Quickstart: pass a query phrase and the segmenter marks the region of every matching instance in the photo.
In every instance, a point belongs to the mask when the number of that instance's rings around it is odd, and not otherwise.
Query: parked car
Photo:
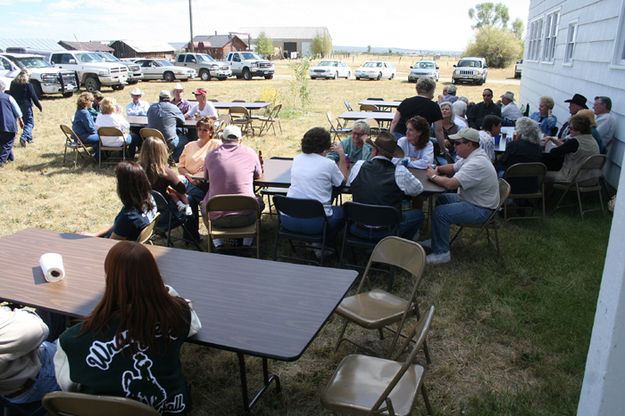
[[[127,82],[128,74],[128,70],[127,66],[120,63],[103,62],[101,57],[92,52],[84,51],[69,51],[56,52],[50,53],[50,63],[55,67],[72,71],[76,71],[80,84],[90,91],[100,90],[102,86],[109,86],[115,90],[119,90],[123,89]]]
[[[522,68],[523,60],[518,60],[515,65],[514,72],[514,78],[516,79],[520,79],[522,75]]]
[[[66,97],[71,97],[74,92],[78,90],[78,80],[74,71],[54,68],[41,56],[32,54],[10,53],[2,53],[0,57],[2,64],[0,67],[0,73],[11,78],[15,77],[20,70],[27,69],[30,75],[30,82],[33,86],[35,91],[40,99],[45,94],[55,94],[59,93]],[[4,67],[4,72],[1,68]],[[5,71],[9,68],[8,72]]]
[[[459,60],[458,65],[454,65],[454,70],[452,74],[452,83],[467,82],[475,83],[480,85],[486,82],[488,72],[485,58],[477,57],[464,57]]]
[[[426,76],[430,77],[437,81],[439,80],[439,68],[438,64],[434,61],[428,60],[422,60],[416,62],[412,67],[411,65],[411,70],[408,76],[408,82],[416,82],[419,77]]]
[[[101,57],[105,63],[106,62],[118,63],[126,65],[128,69],[128,76],[127,83],[132,85],[137,83],[143,79],[143,74],[139,65],[133,62],[126,62],[122,61],[118,58],[108,52],[93,52]]]
[[[361,67],[357,68],[355,72],[355,76],[357,80],[364,79],[372,79],[379,80],[385,78],[391,80],[395,77],[396,71],[394,65],[388,62],[384,61],[366,61]]]
[[[196,53],[182,53],[177,55],[176,60],[177,65],[195,69],[199,76],[204,81],[208,81],[212,78],[216,78],[220,80],[225,80],[233,74],[229,64],[224,62],[218,61],[208,54]]]
[[[321,60],[318,64],[314,66],[309,69],[309,75],[311,79],[322,78],[331,79],[335,79],[342,77],[349,79],[352,73],[352,69],[348,65],[342,61],[336,60]]]
[[[256,76],[264,77],[266,79],[272,79],[274,75],[275,69],[274,65],[269,61],[262,58],[257,54],[250,51],[241,51],[237,52],[229,52],[226,59],[233,73],[238,79],[242,78],[246,80],[249,80]]]
[[[144,75],[144,80],[158,80],[162,79],[168,82],[172,82],[175,80],[180,80],[184,81],[198,77],[195,69],[176,66],[171,62],[165,59],[138,59],[134,62],[140,65]]]

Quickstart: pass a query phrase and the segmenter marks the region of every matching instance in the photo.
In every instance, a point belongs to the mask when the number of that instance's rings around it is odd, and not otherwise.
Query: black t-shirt
[[[406,131],[406,121],[415,116],[422,116],[431,124],[442,119],[442,114],[439,105],[426,97],[419,96],[415,96],[406,99],[398,106],[397,110],[400,114],[400,119],[394,131],[405,135]]]

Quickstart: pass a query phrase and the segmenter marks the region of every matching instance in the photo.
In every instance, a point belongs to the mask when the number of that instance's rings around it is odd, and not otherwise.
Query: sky
[[[193,35],[227,34],[243,27],[268,26],[325,26],[329,29],[334,45],[351,46],[462,51],[472,37],[471,21],[468,16],[468,10],[480,1],[449,0],[443,1],[392,0],[315,0],[303,2],[294,0],[229,0],[223,1],[191,0],[193,12]],[[0,15],[3,23],[0,27],[0,38],[49,38],[57,40],[115,40],[120,39],[151,40],[161,42],[176,42],[189,40],[189,0],[132,0],[124,2],[101,0],[0,0]],[[530,0],[499,0],[509,8],[511,22],[518,17],[526,24]]]

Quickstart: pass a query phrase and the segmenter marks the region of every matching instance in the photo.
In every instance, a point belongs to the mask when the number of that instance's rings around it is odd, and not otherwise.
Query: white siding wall
[[[620,23],[625,17],[624,0],[532,0],[530,4],[528,25],[537,18],[544,17],[555,10],[559,11],[559,19],[554,62],[547,62],[524,60],[521,93],[523,102],[531,102],[531,111],[537,111],[539,97],[543,95],[552,96],[556,103],[554,110],[560,125],[569,118],[568,105],[563,102],[575,93],[579,93],[587,97],[590,109],[595,96],[602,95],[609,96],[613,102],[612,112],[618,119],[617,139],[609,155],[609,165],[607,169],[607,180],[612,186],[617,187],[625,149],[625,66],[613,65],[614,55],[623,49],[622,37],[619,31],[619,22],[625,30],[625,23]],[[572,63],[564,63],[568,27],[571,22],[577,22],[577,34]]]

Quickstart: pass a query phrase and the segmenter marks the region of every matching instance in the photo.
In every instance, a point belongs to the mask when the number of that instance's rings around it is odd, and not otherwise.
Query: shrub
[[[486,58],[488,66],[496,68],[504,68],[521,57],[522,50],[523,46],[521,41],[510,31],[506,29],[501,29],[491,26],[486,26],[479,29],[476,33],[475,40],[468,45],[464,55],[471,56],[478,56]]]

